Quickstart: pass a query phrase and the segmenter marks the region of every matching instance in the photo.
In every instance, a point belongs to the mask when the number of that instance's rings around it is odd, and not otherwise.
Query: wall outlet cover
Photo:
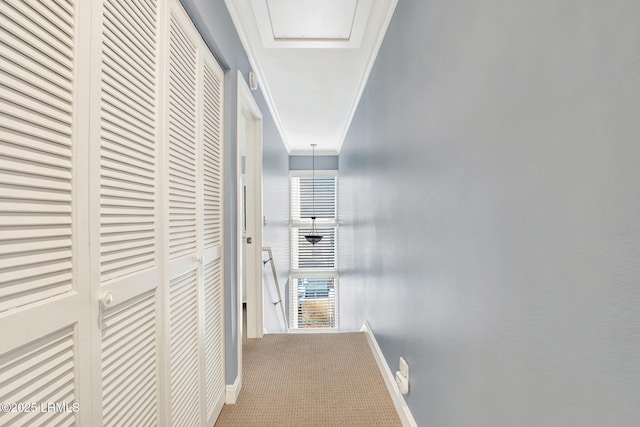
[[[408,379],[409,377],[409,367],[407,362],[406,361],[403,357],[400,357],[399,360],[399,366],[401,374]]]

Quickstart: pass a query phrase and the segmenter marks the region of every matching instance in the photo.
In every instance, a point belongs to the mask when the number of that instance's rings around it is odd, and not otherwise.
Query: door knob
[[[113,293],[110,291],[106,291],[101,297],[99,301],[105,307],[109,307],[113,304],[114,298]]]

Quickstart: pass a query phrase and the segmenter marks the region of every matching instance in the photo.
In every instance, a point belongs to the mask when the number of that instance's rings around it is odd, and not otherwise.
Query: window
[[[291,235],[290,320],[292,329],[301,328],[338,328],[338,323],[337,228],[337,171],[315,171],[315,190],[313,184],[312,171],[294,171],[290,175],[291,205],[290,225]],[[311,218],[315,213],[317,231],[323,236],[322,240],[314,245],[306,241],[304,235],[310,230],[312,223]]]

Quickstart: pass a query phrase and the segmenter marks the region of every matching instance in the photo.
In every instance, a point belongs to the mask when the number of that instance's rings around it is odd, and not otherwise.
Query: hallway
[[[214,426],[235,426],[392,425],[440,427],[637,427],[640,410],[640,296],[640,1],[557,0],[497,2],[418,0],[8,0],[0,3],[0,282],[0,362],[0,425],[159,426]],[[322,326],[346,333],[277,335],[288,327]],[[250,308],[248,335],[266,337],[242,343],[243,284]],[[318,192],[321,175],[336,178],[330,192]],[[263,266],[262,247],[273,248],[273,266]]]

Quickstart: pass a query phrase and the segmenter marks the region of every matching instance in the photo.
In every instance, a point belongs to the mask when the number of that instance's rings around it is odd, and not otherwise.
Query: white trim
[[[328,269],[324,270],[320,269],[291,269],[289,275],[291,279],[306,278],[317,278],[321,279],[328,278],[338,278],[338,269]]]
[[[404,427],[418,427],[410,410],[396,384],[395,377],[386,362],[383,354],[375,338],[375,336],[367,321],[365,321],[362,326],[361,331],[365,333],[368,342],[386,385],[396,410]]]
[[[236,402],[242,387],[242,381],[240,373],[236,378],[233,384],[226,386],[225,404],[235,404]]]

